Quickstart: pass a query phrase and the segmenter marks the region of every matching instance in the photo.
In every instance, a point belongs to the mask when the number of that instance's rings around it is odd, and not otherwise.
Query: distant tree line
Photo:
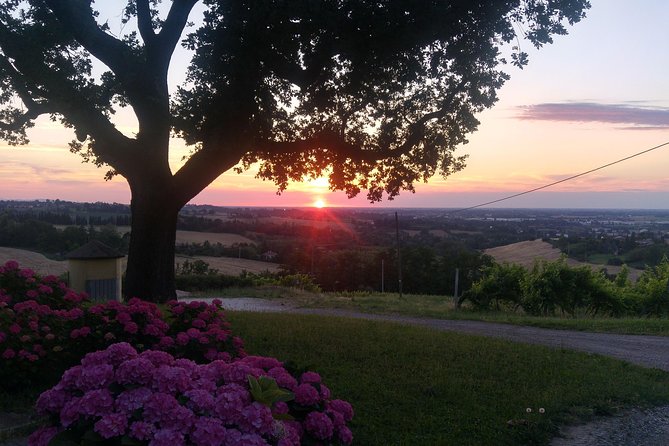
[[[660,233],[647,233],[642,237],[632,233],[624,237],[611,237],[607,236],[595,237],[590,236],[584,237],[562,237],[556,240],[547,240],[554,246],[558,248],[569,257],[580,261],[606,264],[611,265],[625,265],[642,269],[648,266],[656,266],[660,264],[663,258],[669,256],[669,245]]]
[[[122,253],[126,253],[128,246],[128,238],[127,234],[123,236],[119,235],[115,226],[103,226],[98,228],[91,226],[69,226],[59,230],[51,224],[33,219],[21,218],[3,213],[0,217],[0,246],[19,248],[40,252],[54,259],[62,259],[68,253],[94,239],[116,249]]]
[[[378,291],[395,292],[399,291],[399,275],[397,249],[393,248],[358,248],[330,250],[326,247],[313,246],[312,249],[296,248],[282,263],[289,273],[311,274],[315,283],[326,291]],[[422,245],[410,245],[401,247],[402,291],[406,293],[423,294],[454,295],[456,269],[459,270],[459,288],[460,292],[469,288],[478,277],[481,269],[493,262],[490,257],[460,245],[449,245],[451,249],[444,252],[442,247],[434,247]]]

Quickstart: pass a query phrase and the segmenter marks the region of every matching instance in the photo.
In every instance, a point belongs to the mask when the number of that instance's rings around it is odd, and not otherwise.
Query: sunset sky
[[[536,51],[526,42],[521,48],[530,54],[529,65],[522,70],[508,67],[511,78],[500,92],[500,101],[491,109],[480,115],[480,128],[458,152],[469,155],[468,167],[447,179],[435,177],[426,184],[417,184],[417,194],[405,193],[393,201],[372,205],[391,207],[468,207],[538,187],[603,165],[669,141],[669,28],[665,25],[669,12],[669,2],[662,0],[593,0],[587,18],[569,30],[569,35],[556,37],[554,44]],[[130,199],[128,187],[122,177],[106,183],[103,179],[105,170],[81,162],[80,157],[68,153],[67,144],[72,135],[47,119],[42,119],[31,133],[31,145],[24,147],[9,147],[0,142],[0,199],[60,199],[76,201],[110,201],[128,203]],[[496,204],[503,207],[594,208],[669,208],[669,145],[652,152],[581,178],[538,192]],[[242,175],[224,174],[197,197],[193,203],[229,206],[311,206],[319,199],[331,206],[369,206],[363,196],[349,201],[343,193],[329,193],[326,180],[292,185],[283,195],[277,196],[273,184],[257,180],[250,172]],[[172,160],[175,171],[186,150],[179,141],[174,141]],[[132,120],[126,120],[119,125],[132,126]],[[172,79],[179,79],[176,69]]]

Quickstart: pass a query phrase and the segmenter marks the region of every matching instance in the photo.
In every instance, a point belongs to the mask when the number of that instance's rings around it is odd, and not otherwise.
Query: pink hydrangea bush
[[[135,299],[122,303],[114,301],[92,304],[85,294],[74,292],[55,276],[38,277],[32,270],[21,269],[17,262],[11,261],[0,267],[0,356],[3,366],[0,370],[0,389],[10,389],[18,384],[35,386],[43,388],[53,385],[67,368],[78,363],[86,353],[102,349],[115,342],[128,342],[140,350],[153,349],[167,351],[178,357],[191,359],[197,362],[207,362],[217,359],[229,359],[245,355],[242,340],[233,336],[219,300],[212,304],[198,302],[186,304],[171,301],[162,312],[155,304]]]
[[[207,364],[199,364],[187,359],[176,359],[166,352],[151,350],[139,352],[127,343],[116,343],[101,351],[87,354],[79,365],[67,370],[58,385],[40,395],[36,405],[38,414],[50,416],[51,423],[33,433],[29,439],[29,446],[45,446],[54,438],[79,444],[83,441],[156,446],[192,445],[196,446],[269,445],[285,446],[306,444],[323,445],[351,444],[352,436],[347,424],[353,418],[353,410],[348,402],[331,399],[330,392],[316,373],[307,372],[297,379],[290,374],[277,359],[265,357],[249,356],[230,361],[216,360]]]

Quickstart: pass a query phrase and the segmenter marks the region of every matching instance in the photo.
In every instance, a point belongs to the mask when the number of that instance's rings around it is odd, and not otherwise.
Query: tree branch
[[[153,28],[150,8],[149,4],[149,0],[137,0],[136,4],[138,28],[141,36],[143,40],[146,44],[150,44],[154,40],[156,36]]]
[[[183,206],[223,173],[236,165],[239,161],[244,152],[242,148],[237,148],[227,149],[228,145],[224,145],[218,142],[209,141],[204,143],[202,149],[194,153],[188,160],[174,175],[175,192],[179,195],[175,198],[180,201],[180,206]]]
[[[68,27],[77,40],[84,48],[110,68],[122,79],[126,73],[134,72],[138,62],[131,49],[123,42],[102,31],[95,21],[89,0],[44,0],[61,23]]]
[[[157,62],[160,63],[162,69],[166,72],[168,68],[171,57],[185,27],[190,13],[194,5],[200,0],[174,0],[161,30],[158,35],[156,49]]]

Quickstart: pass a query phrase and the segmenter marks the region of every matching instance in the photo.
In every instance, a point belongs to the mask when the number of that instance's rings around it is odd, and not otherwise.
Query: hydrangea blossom
[[[38,430],[29,437],[29,446],[44,446],[56,433],[66,430],[75,435],[83,435],[90,428],[103,438],[116,442],[124,437],[133,439],[146,446],[181,445],[198,446],[253,445],[296,446],[304,443],[321,445],[350,444],[353,436],[346,424],[354,414],[346,401],[324,399],[320,375],[311,372],[300,377],[301,384],[296,385],[295,399],[264,397],[256,379],[280,391],[271,375],[294,378],[275,358],[245,357],[228,363],[218,360],[208,364],[199,364],[187,359],[176,359],[165,352],[148,350],[140,354],[126,342],[110,345],[106,350],[87,354],[80,364],[66,371],[58,385],[40,395],[35,408],[40,415],[50,415],[55,424]],[[282,395],[291,396],[289,392],[283,391]]]

